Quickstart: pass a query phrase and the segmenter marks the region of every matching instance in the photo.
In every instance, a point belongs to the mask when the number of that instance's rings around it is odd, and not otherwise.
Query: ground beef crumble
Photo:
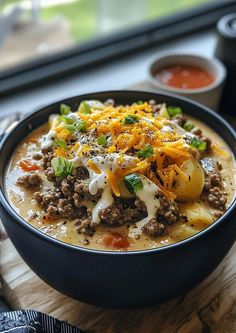
[[[34,199],[44,210],[47,215],[59,218],[75,219],[74,224],[77,232],[89,235],[93,234],[95,225],[92,221],[91,216],[91,210],[85,207],[84,201],[92,201],[95,205],[101,197],[102,190],[99,190],[96,195],[92,195],[89,190],[88,183],[89,175],[87,169],[83,167],[78,167],[73,175],[63,179],[55,176],[54,170],[51,165],[51,160],[53,157],[53,151],[49,149],[43,152],[42,164],[44,168],[44,172],[49,182],[53,183],[56,188],[41,192],[34,192]],[[114,198],[114,203],[105,209],[101,210],[100,214],[101,222],[109,226],[117,226],[129,223],[133,223],[141,220],[147,216],[147,210],[144,202],[137,198],[129,200]],[[157,213],[156,219],[152,219],[143,227],[143,232],[147,235],[155,237],[163,233],[165,229],[166,225],[172,224],[182,218],[178,206],[174,201],[169,201],[161,192],[156,196],[160,201],[160,207]]]
[[[42,161],[42,165],[45,170],[46,168],[51,166],[51,161],[54,156],[53,150],[51,146],[50,148],[44,149],[42,151],[43,156]]]
[[[34,193],[34,198],[39,205],[43,208],[46,214],[62,218],[75,219],[74,224],[78,233],[92,235],[94,231],[94,225],[91,219],[91,210],[84,207],[84,201],[91,201],[95,203],[101,198],[102,190],[99,190],[96,195],[92,195],[89,191],[87,178],[88,178],[87,170],[83,168],[78,168],[75,175],[66,177],[65,179],[60,179],[55,176],[53,168],[49,166],[46,168],[45,173],[48,179],[57,185],[57,189]],[[128,223],[133,223],[141,220],[147,216],[147,210],[144,202],[137,198],[129,200],[114,198],[114,203],[105,209],[101,210],[100,214],[101,222],[109,226],[116,226]],[[156,219],[150,220],[143,230],[144,234],[154,237],[163,233],[166,225],[174,223],[182,217],[179,211],[178,206],[174,201],[170,201],[160,192],[157,197],[160,201],[160,207],[157,214]]]
[[[157,212],[157,219],[164,222],[169,225],[173,224],[177,222],[177,220],[184,219],[185,219],[184,215],[180,213],[179,208],[176,202],[168,200],[164,195],[160,195],[159,197],[160,203],[160,207]]]
[[[122,225],[128,223],[133,223],[141,220],[147,216],[147,210],[144,202],[139,199],[131,200],[127,200],[115,199],[114,204],[101,211],[100,216],[102,222],[111,226],[115,226]],[[185,220],[185,216],[180,213],[177,203],[173,201],[169,201],[161,192],[156,196],[160,201],[160,207],[157,211],[156,219],[152,219],[141,229],[145,234],[150,236],[155,237],[163,233],[167,225],[171,225],[179,220]]]
[[[155,237],[159,235],[163,234],[165,228],[164,224],[159,222],[155,219],[153,217],[142,229],[143,233],[149,236]]]
[[[173,119],[173,121],[179,125],[179,126],[183,127],[187,121],[187,119],[184,115],[180,114],[178,115],[176,115]]]
[[[41,160],[43,157],[44,156],[40,153],[34,153],[32,157],[34,160]]]
[[[40,176],[37,172],[33,172],[26,175],[19,177],[17,181],[17,184],[25,187],[26,188],[37,188],[41,184],[42,180]]]
[[[81,206],[81,202],[85,200],[87,201],[91,201],[94,203],[95,203],[100,199],[102,192],[101,188],[95,195],[92,195],[89,190],[88,184],[82,181],[80,182],[76,182],[74,186],[74,190],[73,199],[76,206],[79,207]]]
[[[226,203],[227,201],[225,193],[223,187],[223,181],[220,172],[221,169],[221,165],[216,161],[212,158],[207,158],[200,159],[200,162],[204,171],[205,177],[204,190],[208,203],[213,207],[223,211],[226,209]]]
[[[210,204],[215,208],[222,210],[225,210],[225,206],[227,201],[225,196],[222,192],[222,190],[218,187],[214,187],[210,189],[207,195],[207,199]]]
[[[131,200],[114,199],[114,204],[102,210],[101,209],[100,217],[102,222],[110,226],[116,226],[134,222],[140,220],[146,216],[147,212],[145,204],[139,199]]]
[[[79,233],[84,233],[90,235],[94,232],[93,228],[91,226],[91,211],[84,206],[84,201],[87,200],[96,203],[101,197],[102,190],[99,190],[96,195],[92,195],[89,191],[87,180],[89,176],[87,169],[83,167],[76,168],[74,174],[70,175],[63,179],[55,176],[54,170],[51,165],[51,160],[53,157],[53,153],[50,149],[44,152],[43,161],[44,172],[49,182],[53,183],[56,189],[49,189],[42,192],[34,192],[34,198],[36,201],[43,209],[48,216],[53,216],[56,218],[66,218],[74,220],[74,222],[76,229]]]
[[[66,218],[71,219],[80,218],[84,216],[84,209],[80,209],[76,207],[73,201],[69,199],[64,197],[63,193],[60,191],[55,191],[49,190],[51,191],[40,193],[42,192],[35,192],[34,194],[34,198],[38,204],[42,207],[47,214],[60,218]]]
[[[75,220],[74,223],[76,229],[78,233],[84,234],[87,235],[92,236],[95,230],[94,229],[95,225],[92,225],[91,212],[90,210],[87,210],[85,217],[78,219]]]

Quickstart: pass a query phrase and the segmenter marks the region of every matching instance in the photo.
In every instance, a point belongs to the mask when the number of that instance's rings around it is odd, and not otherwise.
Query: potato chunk
[[[201,230],[201,229],[206,227],[212,223],[213,223],[214,219],[210,211],[209,210],[203,203],[199,202],[191,202],[183,204],[180,204],[180,208],[181,212],[182,213],[186,215],[188,220],[188,224],[192,225],[196,228]]]
[[[193,159],[188,159],[190,160],[185,161],[182,166],[181,169],[185,174],[188,177],[184,178],[179,174],[176,176],[175,181],[173,188],[173,191],[176,196],[178,201],[188,201],[198,199],[200,195],[202,192],[204,185],[204,172],[198,161],[197,161]]]
[[[199,229],[195,227],[188,224],[181,224],[177,226],[173,228],[172,227],[171,233],[171,237],[172,241],[176,242],[180,241],[184,239],[186,239],[198,233],[199,231]]]

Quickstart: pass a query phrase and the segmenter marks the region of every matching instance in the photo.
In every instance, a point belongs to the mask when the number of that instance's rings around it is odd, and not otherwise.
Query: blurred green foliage
[[[41,9],[41,15],[42,19],[48,21],[58,16],[62,16],[68,20],[70,27],[71,38],[76,41],[80,41],[95,37],[97,34],[98,14],[97,16],[98,10],[99,0],[78,0],[66,2],[65,3],[61,3],[48,6],[43,6]],[[146,0],[144,18],[145,21],[153,20],[161,16],[169,15],[198,5],[206,3],[214,0]],[[2,0],[0,3],[0,11],[10,4],[19,4],[23,1],[17,0]],[[129,22],[124,22],[124,28],[129,26]],[[132,15],[131,11],[130,15]]]

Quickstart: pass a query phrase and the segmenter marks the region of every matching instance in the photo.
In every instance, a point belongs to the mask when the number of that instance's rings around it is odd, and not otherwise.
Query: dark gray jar
[[[220,107],[221,112],[236,116],[236,13],[232,13],[223,17],[219,20],[217,25],[218,39],[217,44],[216,51],[215,55],[224,63],[227,69],[228,74],[221,100]]]

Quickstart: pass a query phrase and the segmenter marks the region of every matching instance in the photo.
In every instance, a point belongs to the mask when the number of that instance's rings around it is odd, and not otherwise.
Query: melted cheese
[[[143,183],[143,189],[139,191],[136,193],[137,197],[145,203],[147,210],[147,217],[146,217],[140,221],[134,224],[130,227],[129,236],[130,237],[134,238],[142,232],[142,228],[153,218],[156,218],[156,213],[160,206],[160,201],[156,197],[160,190],[158,186],[156,185],[146,177],[142,175],[140,177]]]
[[[41,146],[42,149],[47,149],[51,147],[54,143],[55,134],[56,134],[54,130],[50,130],[44,137],[43,135]]]

